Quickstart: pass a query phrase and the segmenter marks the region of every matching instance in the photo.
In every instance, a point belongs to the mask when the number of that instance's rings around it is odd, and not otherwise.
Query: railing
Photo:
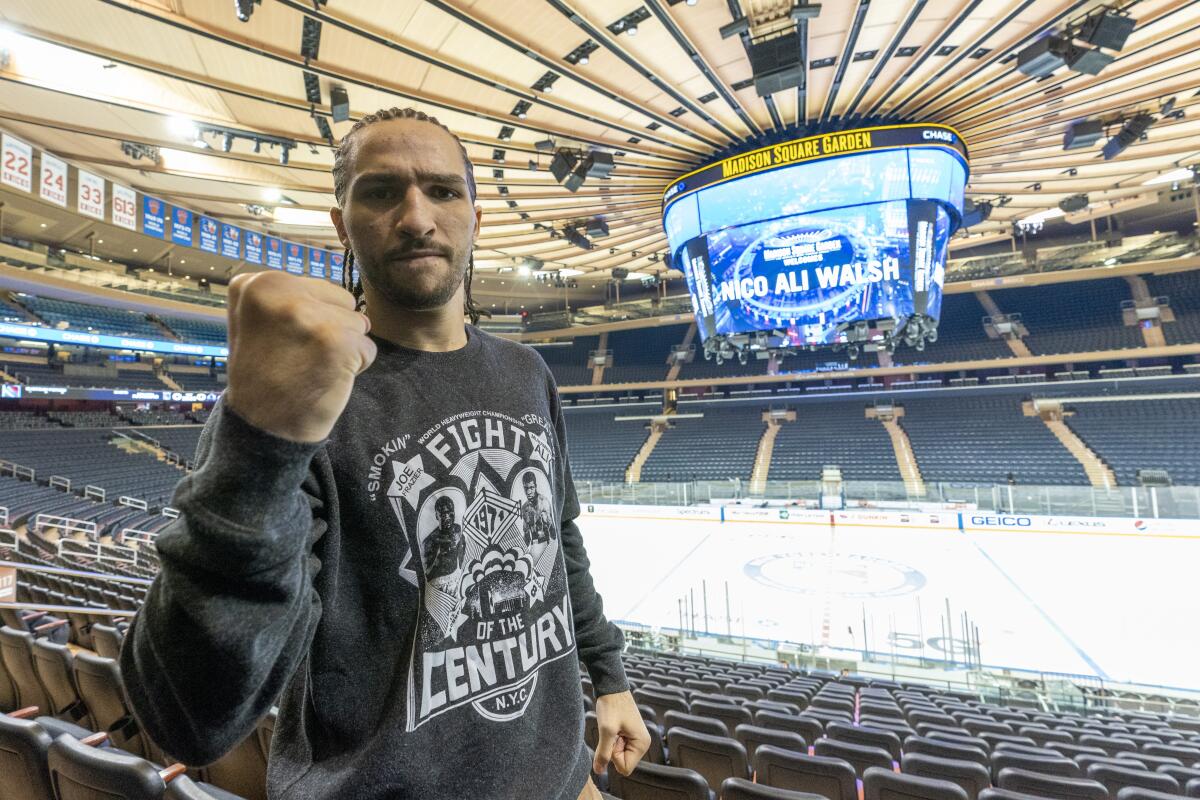
[[[0,506],[0,528],[8,528],[9,524],[10,512],[8,507],[4,506]]]
[[[1008,513],[1072,516],[1200,519],[1200,486],[1149,487],[1112,487],[1019,485],[975,485],[927,482],[925,495],[911,495],[903,482],[848,481],[844,483],[844,506],[916,509],[957,508]],[[646,482],[631,484],[608,482],[575,481],[579,503],[608,503],[654,505],[688,505],[729,500],[782,502],[819,508],[821,493],[818,480],[767,481],[760,492],[751,492],[749,479]]]
[[[106,501],[107,492],[104,488],[92,485],[87,485],[85,488],[84,497],[102,502]]]
[[[135,548],[112,544],[103,544],[99,542],[90,540],[82,542],[72,539],[59,539],[57,547],[58,556],[67,558],[80,557],[103,562],[105,561],[119,563],[138,564],[138,552]]]
[[[161,511],[161,515],[170,518],[174,519],[179,517],[180,512],[176,509],[168,506],[164,506]]]
[[[0,526],[0,548],[7,548],[16,549],[18,545],[18,539],[15,531],[8,527],[6,519]]]
[[[51,476],[49,480],[49,486],[60,489],[69,493],[71,489],[71,479],[61,476]]]
[[[40,513],[35,516],[31,530],[35,533],[40,535],[48,529],[58,529],[65,537],[78,533],[82,533],[89,538],[94,538],[97,531],[97,526],[95,522],[79,520],[62,516]]]
[[[159,532],[141,530],[133,528],[126,528],[121,530],[116,538],[122,542],[136,542],[142,545],[148,545],[153,547]]]
[[[136,441],[139,439],[157,448],[162,448],[160,441],[136,429],[130,429],[129,434],[115,430],[113,432]]]
[[[118,498],[118,504],[124,506],[135,508],[139,510],[146,511],[148,510],[148,503],[144,500],[141,499],[123,495]]]
[[[10,567],[15,569],[19,572],[26,572],[55,575],[65,577],[92,578],[102,579],[108,582],[117,582],[142,586],[148,586],[152,583],[150,579],[76,569],[41,565],[22,562],[0,561],[0,567]]]
[[[24,479],[30,481],[35,480],[36,472],[34,469],[12,462],[4,460],[0,460],[0,475],[7,474],[19,479]]]

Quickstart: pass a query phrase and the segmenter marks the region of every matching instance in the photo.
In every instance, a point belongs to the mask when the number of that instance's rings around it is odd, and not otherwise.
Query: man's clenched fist
[[[272,272],[237,275],[230,283],[228,296],[229,362],[225,403],[254,426],[283,438],[299,442],[317,442],[326,438],[346,405],[356,376],[366,370],[376,357],[376,345],[368,336],[370,321],[356,310],[353,296],[343,289],[321,281]]]

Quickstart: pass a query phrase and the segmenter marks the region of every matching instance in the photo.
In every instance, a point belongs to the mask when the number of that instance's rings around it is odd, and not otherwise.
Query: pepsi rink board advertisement
[[[954,129],[936,125],[896,125],[808,137],[737,155],[686,175],[671,184],[664,195],[664,223],[674,264],[685,273],[701,338],[784,328],[792,345],[821,345],[844,341],[837,328],[857,322],[892,319],[899,328],[914,313],[939,318],[948,238],[960,224],[967,173],[966,147]]]

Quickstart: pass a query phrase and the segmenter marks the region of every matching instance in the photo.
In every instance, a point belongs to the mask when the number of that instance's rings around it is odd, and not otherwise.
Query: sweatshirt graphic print
[[[495,411],[472,411],[447,417],[421,433],[403,435],[385,443],[374,456],[367,489],[373,495],[384,494],[410,550],[400,565],[399,577],[418,589],[422,606],[409,664],[407,729],[412,730],[442,713],[468,704],[489,721],[505,721],[521,717],[536,691],[540,667],[574,653],[572,618],[551,485],[556,455],[551,422],[537,414],[524,414],[520,419]]]

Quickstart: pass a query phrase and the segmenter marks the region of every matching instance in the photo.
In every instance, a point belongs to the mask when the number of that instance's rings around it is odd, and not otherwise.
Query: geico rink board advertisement
[[[1000,532],[1022,534],[1080,534],[1134,536],[1157,536],[1173,538],[1200,538],[1200,529],[1195,520],[1152,518],[1084,517],[1009,514],[989,511],[908,511],[877,509],[851,509],[835,511],[787,506],[720,505],[666,506],[587,503],[582,506],[582,515],[589,516],[686,521],[690,520],[702,523],[762,523],[854,528],[893,528],[955,530],[967,533],[984,532]]]

